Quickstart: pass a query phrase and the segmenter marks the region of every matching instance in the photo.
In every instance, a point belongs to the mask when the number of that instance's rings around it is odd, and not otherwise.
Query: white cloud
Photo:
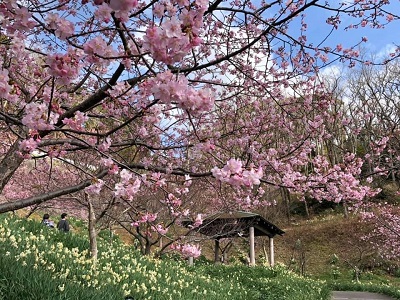
[[[383,47],[382,47],[376,55],[377,58],[380,59],[384,59],[388,57],[390,53],[394,53],[396,49],[396,46],[393,44],[387,44]]]

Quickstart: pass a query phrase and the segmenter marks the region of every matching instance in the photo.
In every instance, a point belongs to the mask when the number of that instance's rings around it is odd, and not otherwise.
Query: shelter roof
[[[208,236],[214,239],[229,238],[244,236],[245,237],[249,237],[249,228],[254,226],[254,236],[267,236],[271,238],[278,234],[279,235],[283,235],[284,231],[280,229],[275,225],[268,221],[260,215],[255,213],[239,211],[229,212],[217,213],[209,216],[204,219],[202,225],[194,229],[197,232]],[[187,227],[193,226],[193,220],[184,220],[181,224]]]

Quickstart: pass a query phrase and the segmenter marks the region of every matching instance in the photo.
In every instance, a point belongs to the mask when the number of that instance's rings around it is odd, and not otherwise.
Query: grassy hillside
[[[367,256],[372,254],[360,240],[359,236],[364,233],[367,229],[361,225],[357,218],[352,217],[346,218],[340,215],[332,215],[324,218],[320,218],[308,221],[303,221],[297,224],[294,224],[285,229],[285,235],[276,239],[276,252],[277,260],[284,262],[289,266],[294,258],[293,267],[300,261],[300,253],[304,251],[305,269],[306,273],[311,274],[323,274],[329,265],[333,255],[337,255],[339,262],[344,263],[344,261],[355,262],[358,258],[359,250],[363,250],[363,256]]]
[[[369,281],[374,280],[385,283],[390,282],[395,285],[400,286],[400,275],[399,262],[388,262],[381,259],[370,245],[359,237],[369,232],[370,228],[364,223],[360,223],[358,218],[353,216],[346,218],[342,215],[329,215],[327,216],[303,221],[285,228],[285,235],[276,239],[276,260],[285,263],[288,267],[296,272],[301,273],[301,266],[304,266],[303,271],[305,275],[322,279],[339,279],[349,280],[353,279],[356,268],[360,270],[361,280]]]
[[[118,242],[111,244],[99,241],[99,259],[95,262],[88,257],[88,241],[78,234],[67,234],[45,227],[38,222],[4,215],[0,217],[0,289],[0,300],[20,299],[37,300],[73,299],[88,300],[94,299],[118,300],[129,294],[135,299],[155,299],[159,300],[170,299],[183,299],[248,300],[257,299],[274,300],[278,299],[297,300],[320,300],[329,299],[330,290],[324,282],[300,277],[281,266],[275,268],[234,266],[216,266],[205,263],[190,267],[180,259],[167,258],[160,260],[142,256],[133,248]]]
[[[0,300],[18,299],[37,300],[77,299],[86,300],[96,299],[113,300],[123,299],[127,294],[132,295],[134,299],[172,299],[249,300],[326,300],[330,299],[330,291],[338,289],[376,291],[400,298],[399,280],[371,273],[367,276],[363,275],[361,283],[352,282],[349,265],[357,247],[362,244],[354,242],[359,230],[365,230],[365,226],[358,229],[359,223],[354,219],[344,219],[338,216],[300,223],[287,228],[284,237],[276,238],[276,259],[287,266],[279,264],[273,269],[264,266],[250,267],[239,264],[216,266],[205,261],[196,261],[195,266],[189,266],[180,258],[166,257],[160,260],[142,256],[130,246],[116,240],[111,244],[100,239],[99,244],[99,259],[95,262],[88,257],[88,244],[87,237],[78,233],[66,234],[44,227],[38,221],[18,218],[2,213],[0,221]],[[298,274],[301,258],[300,253],[305,254],[305,277]],[[336,253],[338,258],[335,265],[330,264],[331,255]],[[338,277],[331,274],[335,267],[341,273]],[[373,271],[382,270],[382,266],[377,266]]]

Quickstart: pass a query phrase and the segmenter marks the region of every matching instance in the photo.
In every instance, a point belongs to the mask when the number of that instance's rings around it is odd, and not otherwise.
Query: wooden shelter
[[[223,213],[219,213],[209,216],[203,220],[203,224],[193,230],[198,233],[206,235],[215,241],[215,262],[219,262],[219,243],[220,239],[226,238],[245,237],[249,238],[250,250],[250,265],[255,265],[255,248],[254,244],[256,236],[269,236],[269,252],[270,254],[269,261],[271,266],[274,266],[274,247],[273,238],[277,235],[282,235],[285,233],[276,226],[265,219],[261,215],[249,212],[235,211],[237,212]],[[188,227],[192,226],[193,222],[187,220],[182,222],[182,225]]]

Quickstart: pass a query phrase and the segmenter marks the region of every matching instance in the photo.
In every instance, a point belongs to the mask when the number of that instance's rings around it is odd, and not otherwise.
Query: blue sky
[[[333,31],[332,35],[327,38],[326,44],[334,47],[334,46],[341,43],[345,49],[358,43],[362,38],[364,36],[368,38],[368,42],[362,43],[362,47],[365,48],[369,52],[376,54],[386,50],[390,47],[394,48],[394,44],[400,44],[400,20],[396,20],[388,24],[382,29],[373,29],[368,25],[365,27],[360,27],[357,29],[353,29],[345,30],[345,27],[360,20],[346,16],[341,18],[341,22],[338,29]],[[308,42],[312,42],[316,44],[326,37],[332,27],[326,24],[326,18],[333,14],[329,12],[322,13],[319,9],[317,13],[314,9],[306,12],[307,17],[306,18],[309,26],[307,32],[308,38]],[[391,3],[387,10],[396,15],[400,15],[400,2]],[[384,17],[383,20],[385,22]]]

